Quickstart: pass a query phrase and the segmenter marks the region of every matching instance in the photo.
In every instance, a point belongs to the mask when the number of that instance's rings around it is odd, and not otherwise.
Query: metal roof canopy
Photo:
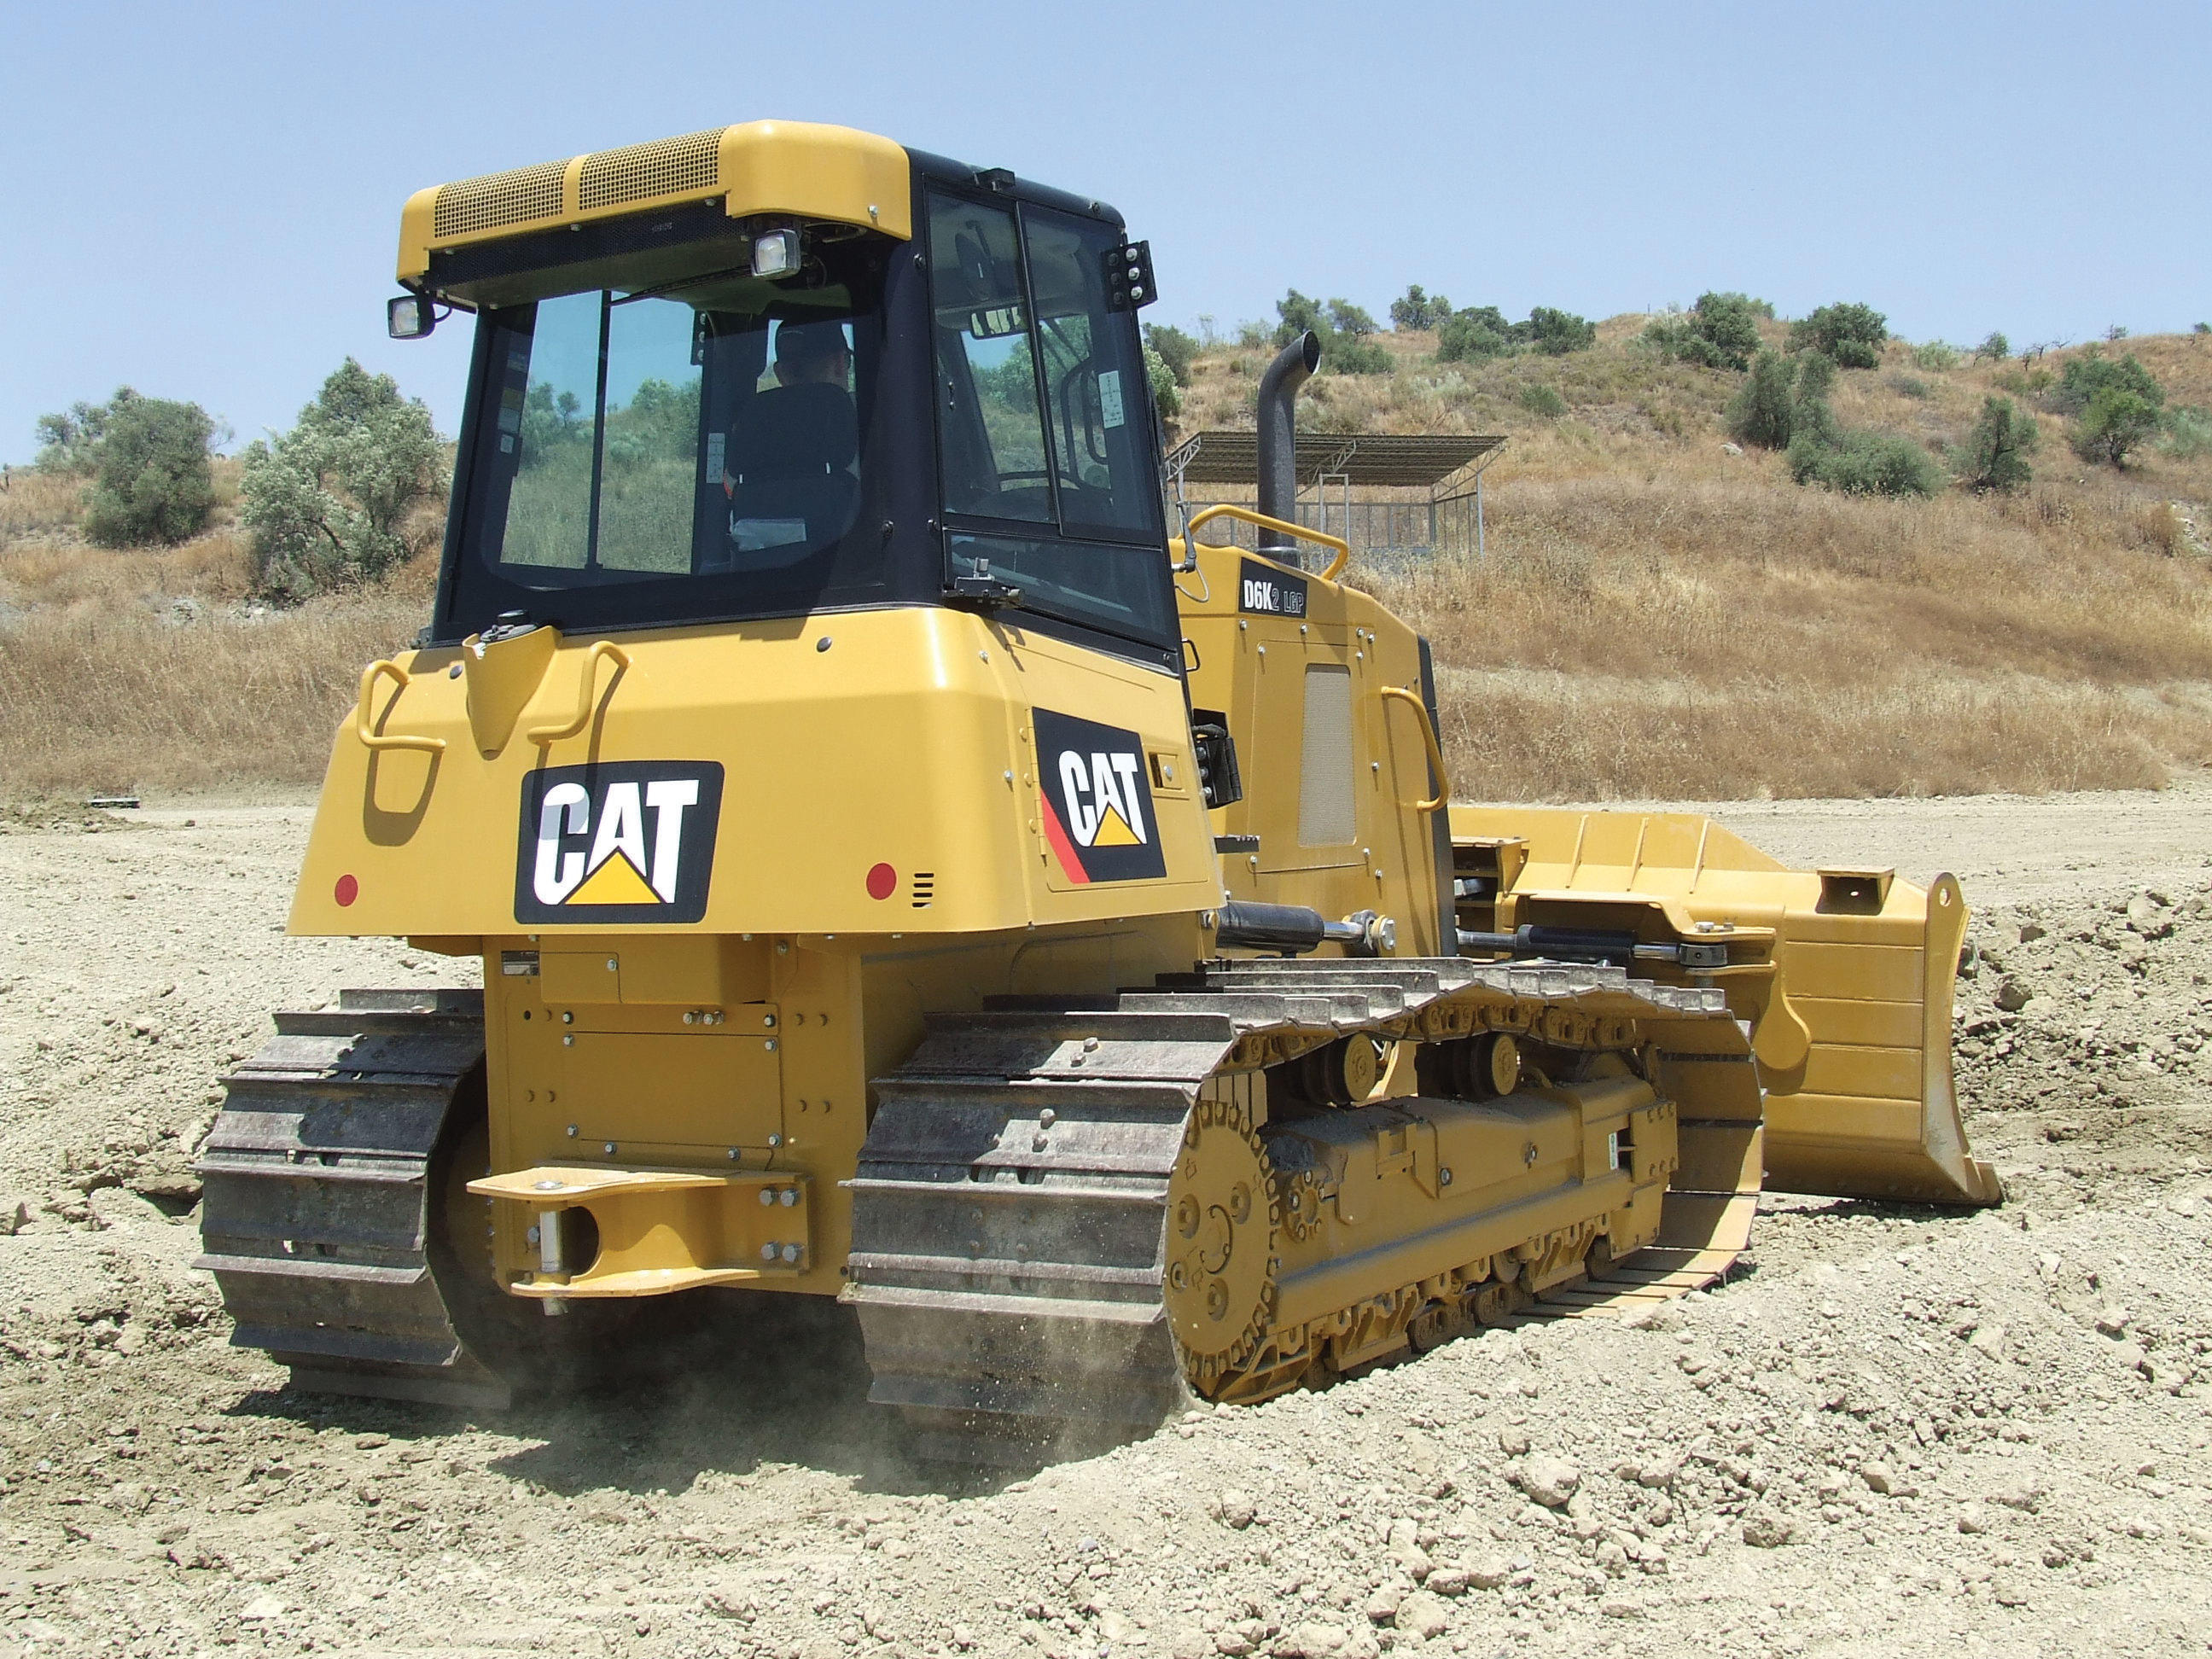
[[[1324,477],[1355,486],[1434,489],[1473,463],[1490,456],[1506,444],[1504,436],[1459,434],[1301,434],[1296,439],[1296,477],[1299,487],[1310,487]],[[1224,429],[1199,432],[1175,447],[1166,457],[1165,471],[1188,483],[1254,485],[1258,477],[1257,433],[1251,430]]]

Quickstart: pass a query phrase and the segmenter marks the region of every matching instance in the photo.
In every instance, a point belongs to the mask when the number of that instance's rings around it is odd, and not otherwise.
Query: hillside
[[[2212,459],[2145,449],[2124,473],[2075,459],[2058,416],[2043,411],[2034,483],[2011,496],[1948,489],[1930,501],[1855,498],[1793,483],[1779,455],[1729,447],[1721,412],[1743,376],[1661,361],[1640,339],[1647,318],[1605,322],[1589,350],[1444,365],[1427,332],[1378,334],[1390,374],[1317,376],[1301,404],[1308,429],[1504,432],[1512,441],[1487,477],[1488,558],[1371,582],[1435,641],[1455,792],[1474,799],[1888,794],[2149,786],[2212,759]],[[0,493],[0,790],[8,794],[312,783],[364,661],[404,644],[425,616],[433,573],[419,560],[381,588],[283,609],[257,599],[234,512],[235,466],[221,465],[215,528],[179,549],[108,552],[83,545],[76,486],[18,471]],[[1991,392],[2034,407],[2077,349],[2036,362],[1925,368],[1895,341],[1878,368],[1840,374],[1832,400],[1843,423],[1902,433],[1939,453],[1962,436]],[[1197,354],[1181,428],[1247,425],[1267,348],[1222,344]],[[2175,405],[2212,406],[2212,343],[2195,335],[2128,340]],[[1557,392],[1565,413],[1547,418],[1524,401],[1537,386]]]
[[[1505,433],[1511,442],[1487,474],[1488,566],[1454,562],[1406,580],[1370,580],[1434,641],[1455,791],[1478,799],[1879,794],[2147,786],[2212,757],[2203,717],[2212,708],[2212,463],[2147,449],[2123,472],[2078,460],[2057,416],[2039,411],[2034,483],[2011,496],[1948,489],[1929,501],[1850,497],[1793,483],[1781,456],[1729,444],[1722,411],[1743,375],[1662,362],[1638,340],[1649,319],[1629,315],[1602,323],[1590,350],[1446,365],[1429,333],[1378,334],[1391,374],[1316,376],[1301,398],[1304,430]],[[1907,343],[1891,341],[1879,368],[1840,374],[1832,399],[1844,424],[1904,433],[1939,454],[1964,436],[1992,392],[2034,409],[2080,348],[2037,361],[1921,368]],[[1183,396],[1182,429],[1250,425],[1258,375],[1271,349],[1222,344],[1200,352]],[[2177,405],[2212,405],[2212,341],[2184,335],[2127,340]],[[1549,419],[1523,402],[1534,386],[1555,390],[1567,412]],[[1761,331],[1778,349],[1787,327],[1766,323]]]

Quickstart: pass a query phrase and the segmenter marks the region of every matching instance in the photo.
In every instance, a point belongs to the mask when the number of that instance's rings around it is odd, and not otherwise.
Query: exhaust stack
[[[1262,375],[1259,386],[1257,415],[1258,511],[1267,516],[1295,524],[1296,475],[1294,403],[1299,388],[1318,367],[1321,357],[1321,344],[1316,334],[1307,331],[1277,355]],[[1258,550],[1294,568],[1302,565],[1297,543],[1278,532],[1261,530]]]

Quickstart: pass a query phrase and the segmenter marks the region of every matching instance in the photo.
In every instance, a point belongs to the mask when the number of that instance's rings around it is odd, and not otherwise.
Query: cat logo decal
[[[524,785],[516,876],[515,918],[522,923],[697,922],[705,915],[723,781],[722,767],[715,763],[643,762],[546,769],[532,773]]]
[[[1143,747],[1138,733],[1038,708],[1033,715],[1040,773],[1042,826],[1048,843],[1068,880],[1079,884],[1158,878],[1166,874]]]

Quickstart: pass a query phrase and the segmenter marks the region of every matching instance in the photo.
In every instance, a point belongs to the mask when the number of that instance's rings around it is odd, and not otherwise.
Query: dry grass
[[[409,641],[427,616],[433,570],[419,561],[374,594],[337,596],[289,611],[252,603],[247,544],[222,505],[210,532],[178,548],[112,550],[87,548],[77,536],[76,487],[18,474],[0,501],[0,797],[309,783],[320,781],[336,725],[352,701],[361,666]]]
[[[1375,586],[1434,641],[1455,784],[1462,797],[1502,799],[1851,795],[2156,786],[2171,767],[2212,764],[2212,576],[2199,535],[2212,524],[2212,461],[2150,454],[2124,475],[2077,463],[2047,413],[2036,485],[2015,497],[1899,502],[1844,499],[1790,484],[1777,457],[1726,453],[1720,411],[1738,376],[1656,362],[1635,343],[1644,318],[1612,319],[1587,354],[1439,366],[1425,336],[1383,336],[1395,374],[1314,381],[1302,412],[1309,426],[1338,429],[1506,431],[1513,441],[1488,476],[1489,562],[1453,562]],[[278,612],[252,606],[247,550],[230,514],[235,469],[224,468],[216,528],[181,549],[112,553],[82,545],[73,487],[19,473],[0,494],[0,794],[313,782],[365,660],[404,645],[428,614],[432,562],[419,559],[386,589]],[[1939,453],[1961,435],[1992,390],[2032,399],[2058,362],[1920,370],[1897,344],[1881,369],[1840,377],[1836,408],[1845,422],[1908,432]],[[1247,424],[1264,351],[1218,348],[1200,356],[1185,427]],[[2212,404],[2212,346],[2185,336],[2129,341],[2179,404]],[[1557,421],[1530,415],[1521,393],[1537,383],[1559,390],[1570,412]]]
[[[1333,429],[1504,431],[1512,442],[1487,479],[1489,563],[1449,560],[1412,577],[1369,582],[1433,641],[1455,787],[1462,796],[1503,800],[1891,794],[2154,786],[2212,756],[2212,568],[2183,520],[2212,526],[2212,464],[2149,454],[2124,474],[2078,463],[2047,413],[2033,487],[2009,499],[1951,492],[1928,502],[1855,500],[1791,485],[1777,456],[1728,453],[1720,413],[1739,376],[1656,362],[1634,343],[1644,318],[1612,319],[1590,353],[1440,366],[1425,337],[1382,337],[1399,362],[1392,376],[1321,378],[1310,384],[1306,421]],[[1845,422],[1905,431],[1941,454],[1962,436],[1991,391],[2032,398],[2038,374],[2055,381],[2057,362],[1920,370],[1896,343],[1881,370],[1840,376],[1835,405]],[[1247,424],[1262,352],[1221,348],[1201,356],[1184,427]],[[2181,404],[2212,404],[2212,349],[2187,336],[2128,341]],[[1520,403],[1532,383],[1559,390],[1570,414],[1547,421]]]

